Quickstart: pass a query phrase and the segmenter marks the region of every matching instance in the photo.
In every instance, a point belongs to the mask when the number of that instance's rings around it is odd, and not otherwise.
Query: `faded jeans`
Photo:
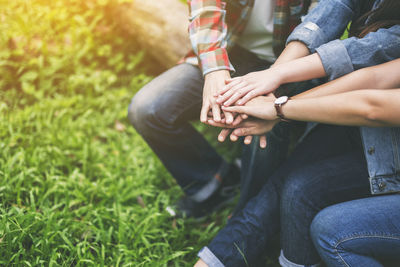
[[[311,232],[314,243],[320,255],[328,267],[343,267],[348,266],[352,267],[365,266],[371,267],[394,266],[399,266],[400,260],[400,194],[377,196],[342,203],[323,209],[314,219],[311,228]]]
[[[318,212],[324,208],[337,203],[370,196],[370,192],[367,167],[360,138],[359,128],[351,127],[324,125],[318,125],[296,148],[285,163],[270,177],[257,196],[251,199],[242,211],[234,216],[212,241],[209,245],[201,250],[198,255],[211,267],[218,266],[234,267],[239,266],[266,266],[264,257],[276,234],[280,232],[282,253],[280,259],[281,265],[290,267],[305,266],[315,266],[319,263],[320,259],[311,239],[310,228],[313,219]]]

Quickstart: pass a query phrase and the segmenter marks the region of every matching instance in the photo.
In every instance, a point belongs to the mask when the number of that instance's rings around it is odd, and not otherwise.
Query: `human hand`
[[[235,126],[239,124],[244,120],[248,118],[248,115],[244,114],[231,113],[229,111],[229,115],[230,114],[232,119],[227,121],[227,118],[225,117],[225,113],[228,113],[226,110],[225,112],[221,114],[221,118],[220,122],[221,124],[225,124],[228,126]],[[214,121],[212,111],[210,110],[207,115],[207,121],[204,123],[206,124],[210,124],[207,122],[211,121]]]
[[[265,120],[276,120],[277,118],[276,110],[274,104],[276,97],[272,93],[266,96],[259,96],[252,99],[243,106],[232,106],[228,107],[222,106],[222,110],[254,117]]]
[[[267,144],[265,134],[271,130],[279,120],[269,121],[251,118],[252,119],[247,119],[236,126],[228,125],[211,120],[210,119],[208,123],[213,126],[225,128],[220,133],[218,137],[218,141],[224,142],[229,134],[231,141],[237,141],[239,136],[245,136],[244,141],[245,144],[250,144],[252,140],[252,136],[256,135],[260,135],[260,147],[265,148]]]
[[[218,136],[218,141],[220,142],[224,142],[230,133],[230,140],[234,142],[238,140],[239,138],[238,136],[231,132],[234,130],[232,129],[226,128],[228,129],[222,129],[219,135]],[[267,144],[267,140],[265,135],[261,135],[259,141],[259,146],[262,148],[266,148]],[[244,140],[244,144],[248,145],[251,144],[252,140],[253,140],[253,136],[249,135],[250,136],[245,136]]]
[[[230,74],[228,70],[219,70],[206,74],[205,79],[203,90],[203,102],[201,111],[200,116],[200,121],[206,124],[207,120],[207,115],[210,110],[212,112],[213,120],[217,122],[221,122],[221,112],[220,105],[216,102],[216,98],[215,96],[218,91],[225,85],[225,80],[230,78]],[[233,116],[230,112],[226,111],[227,112],[223,112],[225,116],[226,121],[230,124],[233,120]]]
[[[250,136],[256,136],[256,135],[260,136],[264,135],[272,130],[275,125],[280,121],[279,119],[267,121],[267,120],[256,119],[254,118],[250,118],[245,121],[239,125],[232,132],[233,135],[238,137],[245,136],[245,137]]]
[[[223,88],[218,91],[217,103],[225,106],[229,106],[235,103],[238,105],[242,105],[246,103],[253,98],[257,96],[264,95],[268,94],[277,89],[281,84],[281,80],[279,72],[273,68],[271,68],[266,70],[255,72],[250,73],[246,75],[226,80],[226,84]]]

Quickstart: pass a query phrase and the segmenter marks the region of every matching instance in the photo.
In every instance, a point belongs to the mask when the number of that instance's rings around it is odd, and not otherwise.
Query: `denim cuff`
[[[318,25],[312,22],[306,22],[301,24],[289,35],[289,36],[286,43],[287,44],[292,41],[299,41],[303,43],[307,46],[311,53],[315,53],[315,49],[321,45],[327,42],[327,39],[322,29],[320,29]]]
[[[389,175],[377,177],[371,177],[369,178],[371,191],[373,195],[387,194],[392,193],[396,193],[400,192],[400,176],[399,174],[395,174],[393,175]],[[370,154],[365,153],[367,159],[370,158]],[[367,150],[369,149],[365,150],[363,151],[369,151]]]
[[[311,265],[301,265],[294,263],[290,261],[284,256],[283,252],[282,250],[279,258],[279,262],[282,267],[319,267],[323,266],[319,263]]]
[[[354,71],[354,68],[350,57],[347,50],[342,41],[338,40],[334,40],[317,48],[316,51],[319,55],[321,59],[323,65],[329,79],[329,80],[333,80],[345,75]]]
[[[209,267],[225,267],[223,263],[207,248],[209,247],[204,247],[198,252],[197,256],[201,258]]]

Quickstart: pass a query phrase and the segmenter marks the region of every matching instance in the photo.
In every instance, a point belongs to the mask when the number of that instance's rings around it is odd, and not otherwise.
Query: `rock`
[[[177,61],[189,51],[190,45],[187,29],[188,25],[188,7],[182,2],[178,0],[135,0],[131,3],[118,6],[114,15],[117,23],[122,30],[129,36],[135,39],[139,48],[145,51],[150,58],[146,58],[146,65],[150,64],[152,68],[166,69],[177,63]]]

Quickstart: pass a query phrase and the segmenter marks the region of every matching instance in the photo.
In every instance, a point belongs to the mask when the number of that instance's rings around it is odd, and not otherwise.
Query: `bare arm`
[[[293,120],[310,121],[335,124],[350,125],[383,126],[400,125],[400,101],[400,89],[383,90],[385,89],[396,88],[400,87],[400,59],[377,66],[363,69],[321,86],[315,88],[309,91],[295,97],[283,106],[283,111],[286,117]],[[272,98],[259,97],[250,101],[244,106],[224,107],[225,110],[242,113],[266,120],[273,120],[277,118]],[[376,88],[368,90],[363,88]]]
[[[264,95],[272,92],[278,88],[281,84],[308,80],[316,78],[324,77],[326,74],[320,58],[318,54],[313,54],[308,56],[296,59],[286,63],[282,63],[264,71],[253,72],[241,77],[232,79],[230,83],[221,90],[219,92],[220,96],[218,97],[217,102],[225,106],[229,106],[237,102],[240,105],[244,104],[251,99],[257,96]]]
[[[329,124],[359,126],[379,127],[394,126],[400,126],[400,89],[390,89],[386,90],[376,89],[371,89],[367,90],[359,90],[337,94],[311,98],[297,99],[289,100],[282,108],[284,116],[288,119],[302,121],[309,121]],[[278,122],[274,103],[261,97],[252,100],[244,106],[223,107],[228,111],[241,113],[276,123]],[[251,135],[259,129],[252,129],[244,125],[240,125],[232,133],[237,136]]]
[[[283,107],[283,111],[286,117],[294,120],[307,121],[343,125],[366,126],[376,127],[383,126],[400,126],[400,89],[392,89],[390,90],[360,90],[325,96],[314,98],[308,98],[291,100]]]
[[[282,64],[302,57],[308,56],[310,53],[308,48],[304,43],[297,41],[291,41],[286,47],[281,54],[277,59],[273,65],[274,66]]]
[[[277,89],[282,84],[289,82],[301,81],[309,79],[322,77],[326,75],[325,71],[320,58],[317,54],[310,55],[310,52],[307,46],[303,43],[299,41],[292,41],[287,46],[272,66],[268,69],[263,71],[253,72],[237,79],[233,79],[227,80],[227,85],[218,91],[218,96],[217,103],[228,106],[234,103],[240,99],[240,104],[244,104],[252,98],[259,95],[267,94]]]
[[[400,59],[399,59],[380,65],[368,68],[362,69],[325,84],[319,86],[293,97],[293,99],[308,98],[329,95],[340,93],[367,88],[386,89],[400,87],[400,75],[398,69],[400,69]]]

